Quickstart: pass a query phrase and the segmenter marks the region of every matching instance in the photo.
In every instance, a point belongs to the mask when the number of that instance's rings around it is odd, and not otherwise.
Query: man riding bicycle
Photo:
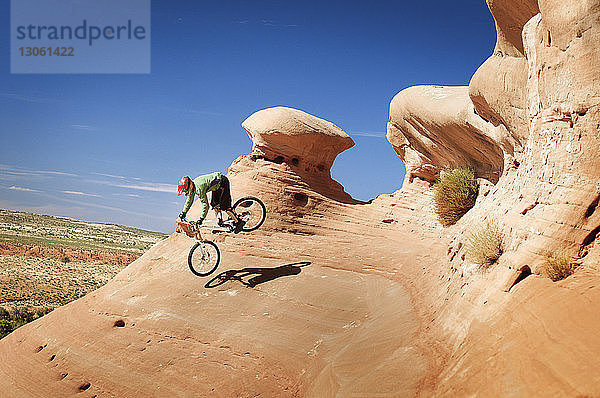
[[[180,213],[179,217],[183,222],[187,213],[191,207],[196,194],[202,203],[202,211],[200,219],[194,223],[201,225],[207,215],[209,208],[207,193],[212,191],[210,205],[216,211],[219,226],[225,226],[226,224],[222,219],[221,211],[224,210],[234,222],[234,232],[239,233],[244,226],[244,222],[238,218],[232,208],[230,186],[228,178],[219,172],[199,176],[193,180],[188,176],[183,177],[179,182],[177,195],[180,196],[184,193],[188,197],[185,203],[183,211]]]

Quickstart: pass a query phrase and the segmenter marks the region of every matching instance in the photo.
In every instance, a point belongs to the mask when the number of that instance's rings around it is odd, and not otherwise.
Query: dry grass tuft
[[[486,224],[479,229],[472,232],[468,238],[467,247],[467,254],[470,260],[483,267],[488,267],[496,262],[503,253],[503,235],[501,230],[497,223],[493,221],[487,221]]]
[[[572,260],[571,257],[563,253],[547,253],[545,261],[545,270],[548,276],[552,281],[556,282],[566,278],[574,273],[577,263]]]
[[[479,185],[472,170],[463,168],[458,168],[445,173],[435,182],[435,193],[434,197],[435,209],[441,224],[445,226],[453,225],[470,209],[474,206],[478,195]]]

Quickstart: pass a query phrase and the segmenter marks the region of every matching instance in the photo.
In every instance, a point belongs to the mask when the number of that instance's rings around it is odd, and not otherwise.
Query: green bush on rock
[[[478,195],[479,185],[472,170],[463,168],[459,168],[444,173],[435,183],[435,193],[434,198],[435,208],[438,218],[442,225],[449,226],[454,224],[470,209],[474,206]]]

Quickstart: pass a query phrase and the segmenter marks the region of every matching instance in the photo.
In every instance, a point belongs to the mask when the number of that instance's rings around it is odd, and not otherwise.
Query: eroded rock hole
[[[300,193],[295,193],[293,196],[295,201],[299,204],[304,205],[306,205],[308,202],[308,197],[306,194]]]
[[[321,164],[317,166],[317,169],[322,172],[323,171],[325,170],[325,166]]]
[[[517,284],[519,283],[529,276],[533,274],[529,266],[524,266],[520,271],[519,275],[517,277],[509,289],[509,291]]]
[[[292,161],[291,161],[294,166],[298,166],[300,162],[298,158],[293,158]]]
[[[56,355],[52,355],[49,360],[49,362],[51,362],[55,359]]]
[[[279,156],[275,157],[272,161],[277,164],[282,164],[284,161],[285,160],[283,156]]]
[[[37,348],[36,351],[38,353],[44,349],[47,345],[47,344],[43,345],[42,347],[42,345]]]
[[[547,46],[550,47],[551,45],[551,34],[549,30],[547,32]]]
[[[121,328],[125,326],[125,324],[124,320],[117,320],[116,322],[115,320],[114,327],[118,327]]]
[[[586,246],[590,244],[596,240],[598,233],[600,233],[600,226],[591,231],[588,235],[584,240],[582,244],[584,246]]]
[[[585,214],[585,218],[588,218],[593,214],[597,207],[600,200],[600,195],[596,197],[588,207]]]
[[[68,375],[68,373],[61,373],[61,379],[65,379]]]
[[[80,391],[85,391],[91,387],[91,383],[87,382],[87,383],[82,384],[79,388]]]

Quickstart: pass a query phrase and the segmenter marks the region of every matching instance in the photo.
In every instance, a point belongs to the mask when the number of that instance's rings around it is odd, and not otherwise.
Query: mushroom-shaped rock
[[[512,145],[505,129],[495,127],[477,115],[469,98],[467,87],[414,86],[403,90],[394,97],[390,105],[390,122],[388,123],[387,138],[406,167],[408,180],[417,177],[430,181],[434,180],[442,169],[460,167],[473,168],[478,176],[496,182],[503,170],[504,158],[503,151],[512,152]]]
[[[279,159],[288,163],[297,164],[309,164],[316,167],[322,171],[329,170],[338,154],[354,146],[353,140],[342,130],[332,123],[296,109],[285,107],[274,107],[258,111],[251,115],[242,123],[242,127],[246,130],[253,142],[253,152],[272,160]]]

